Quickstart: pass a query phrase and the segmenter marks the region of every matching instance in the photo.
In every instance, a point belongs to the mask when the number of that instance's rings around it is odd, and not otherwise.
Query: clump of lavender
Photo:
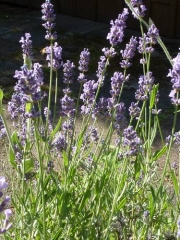
[[[30,65],[25,64],[22,66],[21,71],[15,71],[15,73],[14,77],[18,79],[18,81],[15,87],[14,86],[15,93],[13,96],[12,100],[12,104],[9,104],[9,111],[14,110],[10,108],[12,107],[12,108],[19,104],[21,105],[22,103],[22,109],[24,104],[28,102],[35,103],[41,101],[44,97],[41,92],[41,87],[43,83],[43,79],[44,77],[42,69],[42,66],[38,63],[33,63],[35,64],[28,66]],[[25,42],[24,38],[20,38],[22,43],[23,41],[22,48],[23,53],[30,57],[31,53],[31,47]],[[21,106],[20,105],[16,112],[22,111]],[[16,116],[17,115],[12,112],[12,115]],[[28,35],[28,41],[30,41],[29,39],[30,35]],[[27,35],[26,33],[26,37],[27,39]]]
[[[1,215],[3,212],[5,215],[5,219],[2,220],[2,226],[0,228],[0,234],[4,234],[5,233],[12,227],[12,223],[9,222],[11,221],[9,221],[12,214],[12,213],[11,209],[7,209],[7,207],[10,201],[10,197],[9,196],[5,196],[3,200],[1,201],[0,206],[0,211]],[[4,195],[3,191],[8,187],[8,183],[6,181],[4,176],[0,176],[0,197],[1,199]]]
[[[180,98],[179,94],[180,88],[180,53],[178,53],[178,55],[172,60],[173,64],[172,70],[169,70],[169,74],[166,76],[171,77],[172,89],[169,96],[170,96],[172,104],[176,105],[180,105]]]
[[[120,52],[122,56],[123,59],[122,60],[120,63],[121,67],[126,69],[127,68],[131,66],[133,64],[129,62],[131,61],[130,60],[134,57],[136,49],[138,43],[136,39],[136,37],[131,37],[130,41],[127,45],[126,43],[126,47],[125,50],[121,50]]]
[[[15,87],[14,86],[15,94],[12,99],[13,100],[12,104],[9,104],[9,110],[12,111],[12,107],[16,105],[18,105],[18,103],[22,103],[24,104],[28,102],[32,103],[36,103],[40,101],[44,98],[44,94],[42,94],[41,89],[41,87],[43,83],[43,77],[42,66],[38,63],[34,63],[33,67],[29,70],[25,64],[21,69],[21,71],[15,71],[15,73],[14,77],[18,79],[18,81]],[[33,107],[28,113],[27,117],[30,117],[35,118],[40,115],[39,114]],[[17,110],[17,111],[22,110],[20,105]],[[19,99],[20,94],[22,97],[23,95],[23,99]],[[13,112],[12,115],[14,115]]]
[[[46,34],[45,38],[48,40],[55,40],[57,39],[57,35],[56,32],[52,33],[52,29],[53,29],[55,25],[56,24],[52,22],[55,20],[56,15],[54,13],[54,8],[52,4],[51,5],[50,0],[46,0],[46,2],[41,5],[42,9],[41,12],[43,13],[42,20],[43,20],[47,23],[41,25],[43,25],[43,26],[46,30]]]
[[[110,33],[108,33],[107,38],[112,46],[114,46],[122,42],[124,35],[124,30],[126,27],[126,23],[125,23],[128,17],[128,15],[129,13],[127,8],[124,8],[122,14],[119,14],[118,17],[115,21],[111,21],[110,24],[112,25],[110,31]]]
[[[142,19],[145,15],[145,11],[147,10],[145,6],[144,4],[143,6],[143,1],[141,0],[131,0],[131,3],[134,9],[135,13],[133,11],[132,13],[135,18],[141,17]]]
[[[63,65],[62,56],[62,47],[57,45],[59,44],[56,41],[52,47],[52,66],[51,65],[51,47],[49,46],[48,45],[45,49],[45,51],[47,55],[46,59],[48,62],[48,67],[53,67],[51,68],[56,71],[57,70]]]

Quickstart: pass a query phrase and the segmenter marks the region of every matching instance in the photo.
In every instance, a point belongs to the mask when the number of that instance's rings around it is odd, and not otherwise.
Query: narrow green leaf
[[[167,148],[166,144],[161,150],[156,151],[152,159],[152,161],[155,161],[165,153],[167,149]]]
[[[127,197],[123,198],[120,202],[117,207],[117,211],[118,211],[123,208],[123,207],[126,203],[126,198]]]
[[[67,168],[69,163],[67,155],[65,151],[63,151],[62,154],[64,164],[65,168],[66,166]]]
[[[52,240],[58,240],[60,235],[62,231],[61,227],[55,234],[52,238]]]
[[[152,109],[155,103],[157,93],[159,85],[158,83],[157,85],[153,85],[150,98],[150,109]]]
[[[33,170],[34,168],[34,160],[31,158],[27,159],[26,159],[24,163],[25,165],[25,173],[27,173]]]
[[[52,139],[59,130],[61,126],[62,122],[62,117],[60,117],[58,122],[55,128],[51,133],[50,136],[50,141]]]
[[[14,151],[13,151],[11,146],[9,146],[9,162],[10,162],[12,166],[16,168],[17,166],[16,162],[15,161],[15,155]]]
[[[171,174],[171,178],[173,182],[174,190],[176,194],[177,197],[179,195],[179,191],[177,178],[174,171],[172,169]]]
[[[79,206],[79,212],[83,209],[86,203],[91,196],[91,190],[89,189],[87,189],[85,193],[84,192],[82,200]]]
[[[0,90],[0,101],[2,101],[3,97],[3,92],[1,88]]]
[[[154,125],[152,130],[151,133],[150,145],[152,146],[153,143],[156,136],[157,130],[157,126],[158,126],[156,118],[154,121]]]

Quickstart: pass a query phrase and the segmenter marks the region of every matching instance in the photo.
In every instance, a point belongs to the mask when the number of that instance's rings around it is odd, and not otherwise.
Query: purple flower
[[[130,107],[129,108],[129,113],[132,118],[139,117],[141,109],[138,107],[138,103],[136,103],[132,102]]]
[[[177,239],[180,239],[180,215],[177,221],[177,229],[178,227],[177,234]]]
[[[67,146],[66,138],[64,134],[65,133],[60,132],[56,134],[54,139],[52,143],[52,146],[56,148],[58,151],[63,152],[61,151],[66,150]]]
[[[6,130],[3,123],[1,116],[0,119],[0,138],[1,138],[6,135]]]
[[[154,46],[157,42],[157,39],[159,35],[159,31],[158,30],[153,23],[148,30],[147,35],[145,33],[142,38],[141,36],[139,39],[139,44],[138,49],[139,53],[143,54],[146,53],[152,53],[154,51],[153,44]],[[146,60],[142,59],[140,61],[141,64],[144,64]]]
[[[180,89],[180,53],[178,53],[177,57],[172,60],[173,64],[172,70],[169,70],[169,74],[166,76],[171,77],[172,87],[173,88],[169,96],[170,96],[172,104],[177,105],[179,105],[180,103],[179,93]]]
[[[90,137],[92,141],[97,142],[98,142],[99,139],[98,132],[97,128],[94,128],[90,127]]]
[[[52,4],[51,4],[49,0],[45,0],[47,1],[41,5],[42,9],[41,13],[42,12],[43,13],[42,20],[46,21],[46,23],[45,24],[41,24],[46,28],[44,29],[47,29],[45,38],[48,40],[55,40],[57,37],[56,32],[52,33],[51,31],[54,27],[55,25],[56,24],[52,22],[55,20],[56,15],[54,13],[54,8]]]
[[[89,50],[85,48],[81,53],[80,56],[79,65],[78,70],[79,68],[79,71],[83,72],[83,73],[88,71],[88,67],[90,58],[90,54]]]
[[[25,57],[30,57],[31,59],[32,55],[32,41],[30,39],[31,37],[30,33],[25,33],[25,38],[23,37],[22,36],[19,42],[22,43],[21,45],[23,53],[23,59],[27,58]]]
[[[91,110],[95,100],[95,91],[97,90],[98,84],[93,80],[89,80],[89,81],[83,84],[83,92],[80,97],[81,100],[82,98],[83,104],[81,107],[81,113],[86,115],[90,113]]]
[[[111,48],[103,48],[102,51],[104,54],[106,58],[111,58],[115,56],[116,54],[115,50],[112,46]]]
[[[152,53],[154,50],[153,46],[152,48],[151,38],[147,37],[147,36],[145,33],[142,38],[141,36],[139,39],[139,46],[137,48],[139,52],[139,53],[143,54],[148,53]]]
[[[79,83],[83,83],[87,82],[87,78],[86,80],[84,73],[80,73],[77,80]]]
[[[94,117],[98,115],[107,115],[107,111],[108,99],[104,97],[100,98],[99,99],[99,100],[96,105],[93,112]]]
[[[43,74],[42,69],[40,64],[36,63],[35,63],[32,70],[29,70],[25,64],[21,69],[21,71],[15,71],[15,73],[14,77],[18,79],[18,82],[14,88],[16,92],[17,92],[31,96],[31,99],[28,100],[31,101],[36,102],[42,100],[43,96],[41,94],[41,88],[40,88],[43,83]]]
[[[111,45],[114,46],[122,42],[124,35],[124,28],[126,28],[126,26],[125,22],[127,19],[129,13],[127,8],[124,8],[123,13],[118,15],[118,17],[115,21],[111,21],[110,23],[112,26],[110,30],[110,33],[108,33],[107,38],[110,42]]]
[[[69,60],[67,60],[67,61],[63,66],[64,78],[63,82],[66,84],[74,83],[73,82],[72,78],[73,74],[73,70],[75,67],[74,63]]]
[[[10,201],[10,197],[9,196],[5,196],[3,200],[1,201],[0,206],[0,213],[4,213],[5,214],[5,218],[6,219],[2,220],[3,225],[4,226],[0,227],[0,234],[2,234],[6,232],[12,225],[13,224],[9,223],[9,220],[12,214],[12,211],[9,209],[7,209],[7,205],[8,205]],[[4,176],[0,176],[0,198],[2,198],[4,194],[3,193],[4,190],[8,187],[8,183],[6,181]]]
[[[113,119],[113,123],[114,129],[115,129],[117,134],[120,136],[122,133],[122,132],[127,125],[127,123],[125,115],[126,110],[125,106],[123,102],[121,102],[117,104],[114,107],[114,112],[111,113],[113,113],[112,117],[115,119]]]
[[[132,13],[135,18],[141,17],[141,18],[145,16],[145,11],[147,10],[145,6],[144,4],[143,6],[143,1],[141,0],[131,0],[132,5],[134,9],[135,13]]]
[[[125,156],[136,156],[139,150],[141,145],[141,141],[139,137],[138,138],[136,131],[132,128],[134,127],[130,126],[125,129],[124,128],[123,136],[122,145],[124,149]]]
[[[123,60],[120,63],[121,67],[123,68],[127,68],[131,66],[130,59],[132,59],[135,54],[136,48],[136,47],[138,43],[136,39],[136,37],[131,37],[129,44],[126,44],[126,46],[125,50],[121,50],[120,52],[122,56]]]
[[[100,61],[98,63],[98,69],[96,73],[96,75],[98,78],[98,83],[101,85],[103,85],[104,80],[105,76],[104,75],[106,64],[106,60],[107,60],[105,56],[101,56],[100,59]]]
[[[41,115],[40,111],[37,111],[33,106],[30,111],[25,113],[25,116],[28,118],[32,118],[33,119],[37,118]]]
[[[149,95],[150,91],[151,93],[153,82],[154,84],[154,77],[152,76],[152,72],[149,72],[145,75],[147,76],[140,76],[139,79],[139,87],[136,91],[135,93],[135,97],[137,100],[146,101],[148,99]]]
[[[53,46],[52,47],[52,48],[49,46],[45,48],[45,51],[47,55],[46,59],[48,62],[48,66],[53,68],[53,70],[57,70],[63,65],[62,58],[62,47],[57,45],[59,44],[56,41]],[[51,64],[51,49],[52,51],[52,67]]]
[[[153,23],[148,30],[147,35],[151,40],[151,42],[150,40],[151,44],[156,44],[157,43],[157,39],[159,36],[159,31]]]
[[[12,119],[17,119],[20,114],[21,116],[25,114],[25,104],[28,100],[28,96],[27,95],[20,92],[21,93],[14,92],[11,98],[11,101],[8,102],[8,110],[10,114]]]
[[[119,95],[121,90],[121,88],[124,82],[128,81],[129,79],[129,75],[125,77],[121,72],[114,72],[113,78],[112,76],[111,79],[111,88],[110,93],[112,97],[112,98],[116,99]]]
[[[67,89],[62,90],[64,91],[64,97],[60,100],[61,104],[61,115],[67,117],[71,117],[71,119],[74,115],[75,111],[75,104],[73,99],[69,96],[70,91],[71,90]]]
[[[0,176],[0,191],[6,189],[8,187],[8,183],[6,181],[4,176]]]
[[[175,132],[174,135],[174,141],[176,145],[180,145],[180,130],[179,132]]]

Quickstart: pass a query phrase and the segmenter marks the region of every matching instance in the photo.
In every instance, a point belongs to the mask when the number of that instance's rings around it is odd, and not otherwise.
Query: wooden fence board
[[[124,0],[51,0],[51,1],[55,7],[55,12],[81,18],[84,18],[92,20],[101,22],[110,23],[110,20],[117,18],[118,14],[122,12],[123,8],[126,7]],[[145,4],[147,8],[146,17],[146,21],[150,17],[153,21],[159,30],[161,35],[169,37],[180,38],[180,0],[144,0],[144,4]],[[38,8],[41,8],[41,4],[45,1],[43,0],[1,0],[4,2],[17,4],[27,6]],[[128,27],[132,29],[139,30],[139,24],[131,15],[127,23]]]
[[[76,0],[75,5],[75,16],[81,18],[89,19],[95,21],[96,21],[96,0],[86,1],[86,2],[83,0]]]

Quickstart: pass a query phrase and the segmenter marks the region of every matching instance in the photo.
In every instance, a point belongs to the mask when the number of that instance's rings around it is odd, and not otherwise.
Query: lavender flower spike
[[[63,66],[64,78],[63,82],[66,84],[70,84],[73,83],[73,78],[72,80],[73,74],[73,70],[75,67],[74,63],[69,60],[67,60],[66,64],[65,62]]]
[[[171,77],[172,87],[173,88],[169,96],[170,96],[172,104],[176,105],[180,105],[180,101],[179,94],[178,94],[180,90],[180,53],[178,53],[177,57],[172,60],[173,62],[173,66],[172,70],[169,70],[169,74],[166,76]]]
[[[145,15],[145,11],[147,10],[145,6],[144,4],[143,6],[143,1],[141,0],[131,0],[131,3],[134,9],[135,13],[132,13],[135,19],[136,18],[141,17],[142,19]]]
[[[53,40],[57,39],[57,35],[56,32],[52,33],[52,29],[53,29],[55,25],[56,24],[52,22],[55,20],[56,15],[54,14],[54,10],[53,6],[50,2],[50,0],[46,0],[46,2],[41,5],[42,9],[41,13],[42,12],[43,13],[42,20],[46,21],[46,23],[44,24],[42,24],[46,30],[46,34],[45,38],[48,40]]]
[[[134,57],[136,49],[136,47],[138,43],[136,39],[136,37],[131,37],[129,44],[126,44],[126,46],[125,50],[121,50],[120,52],[122,55],[123,60],[120,63],[121,67],[123,68],[127,68],[131,66],[130,59],[132,59]]]
[[[22,36],[19,42],[22,43],[21,45],[23,53],[24,64],[27,64],[30,69],[32,62],[32,41],[30,40],[31,36],[30,33],[25,33],[25,38],[23,37]]]
[[[178,227],[177,234],[177,239],[179,240],[180,238],[180,215],[177,222],[177,229]]]
[[[80,56],[79,65],[78,70],[79,68],[79,71],[83,72],[83,73],[88,71],[88,67],[90,58],[90,53],[88,49],[85,49],[81,52]]]
[[[6,181],[4,176],[0,176],[0,190],[3,190],[7,188],[8,187],[8,183]]]
[[[125,22],[127,19],[129,13],[127,8],[124,8],[123,13],[118,15],[118,19],[114,20],[116,21],[111,21],[110,23],[112,26],[110,30],[110,33],[108,33],[107,38],[110,42],[110,44],[114,46],[122,42],[124,35],[124,28],[126,28],[126,26]]]
[[[7,209],[7,205],[8,205],[10,201],[10,197],[9,196],[5,196],[3,200],[1,201],[0,206],[0,213],[4,213],[5,214],[5,218],[2,222],[3,226],[1,227],[0,228],[0,234],[4,234],[6,231],[12,227],[12,225],[9,221],[10,217],[11,217],[12,213],[11,209]],[[0,198],[2,198],[4,194],[3,195],[3,190],[7,188],[8,187],[8,183],[6,181],[4,176],[0,176]]]
[[[57,70],[63,65],[62,56],[62,47],[57,45],[59,44],[56,42],[55,42],[52,48],[53,56],[52,62],[52,66],[51,65],[51,47],[49,47],[49,46],[45,48],[46,55],[47,53],[46,59],[48,62],[48,67],[52,67],[53,69],[54,70],[56,71]]]

